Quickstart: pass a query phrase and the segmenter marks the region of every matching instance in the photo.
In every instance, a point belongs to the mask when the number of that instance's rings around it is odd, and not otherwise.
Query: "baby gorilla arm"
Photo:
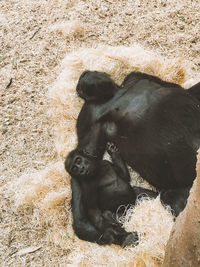
[[[87,208],[88,210],[88,216],[93,225],[100,231],[102,232],[104,230],[105,226],[104,219],[102,215],[102,212],[97,208]]]
[[[125,182],[130,183],[130,175],[127,167],[126,164],[122,158],[117,148],[114,143],[108,142],[107,145],[107,151],[108,153],[111,157],[115,171],[118,173],[119,177],[123,179]]]
[[[73,224],[73,228],[76,234],[80,239],[92,242],[97,242],[102,234],[88,221],[86,214],[83,204],[82,193],[79,184],[75,178],[72,178],[71,181],[72,198],[71,203],[72,208]]]
[[[119,234],[121,232],[114,226],[120,226],[112,217],[110,213],[106,215],[106,212],[102,213],[102,215],[96,211],[92,215],[92,217],[97,217],[92,219],[97,223],[98,227],[100,227],[103,229],[101,231],[96,228],[88,218],[85,208],[83,204],[83,197],[81,189],[79,184],[76,178],[72,178],[71,181],[72,198],[71,203],[72,208],[73,224],[73,228],[76,235],[81,239],[86,241],[98,243],[100,245],[115,243],[116,244],[122,245],[124,240],[127,235],[127,232],[125,235]],[[100,222],[104,221],[103,226],[102,223],[96,222],[100,218]]]
[[[91,177],[91,179],[81,181],[81,188],[83,195],[83,201],[85,209],[87,213],[88,218],[91,222],[101,233],[105,231],[105,229],[107,226],[106,220],[103,216],[102,211],[100,210],[98,198],[99,197],[98,190],[98,180],[99,178],[97,173],[96,176],[97,177]]]

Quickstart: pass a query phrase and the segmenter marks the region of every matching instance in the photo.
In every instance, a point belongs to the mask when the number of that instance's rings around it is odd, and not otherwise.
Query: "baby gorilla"
[[[126,206],[135,203],[137,197],[147,196],[152,197],[156,197],[158,194],[152,191],[136,187],[132,188],[129,183],[130,181],[130,176],[127,168],[119,153],[113,144],[108,144],[107,150],[111,157],[113,163],[106,160],[98,160],[85,155],[84,155],[76,149],[69,154],[65,162],[65,167],[72,177],[72,180],[76,179],[79,183],[82,194],[82,200],[86,216],[92,224],[101,234],[101,238],[95,241],[100,244],[108,244],[113,243],[121,245],[136,245],[138,238],[137,233],[129,233],[125,231],[120,223],[116,221],[116,212],[120,217],[120,210],[119,208],[122,204]],[[72,216],[78,217],[77,213]]]

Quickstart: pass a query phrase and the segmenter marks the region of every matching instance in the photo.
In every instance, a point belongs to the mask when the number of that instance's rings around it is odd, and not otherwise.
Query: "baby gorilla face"
[[[65,166],[66,170],[70,173],[70,175],[78,177],[89,177],[94,174],[95,168],[96,165],[94,160],[91,159],[84,155],[82,155],[78,152],[76,151],[72,151],[68,156],[65,162]]]
[[[91,164],[90,163],[87,159],[80,155],[77,155],[74,159],[73,163],[72,161],[71,171],[74,175],[78,176],[82,176],[89,175],[90,173],[90,168]]]

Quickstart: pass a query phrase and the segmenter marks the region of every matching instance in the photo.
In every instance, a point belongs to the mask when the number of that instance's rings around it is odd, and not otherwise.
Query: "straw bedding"
[[[178,83],[187,88],[199,80],[198,72],[199,60],[199,43],[195,36],[199,30],[199,16],[198,1],[170,1],[165,5],[159,1],[135,1],[133,6],[133,1],[101,1],[101,5],[94,0],[77,2],[64,0],[46,1],[24,1],[16,0],[10,1],[2,0],[0,17],[2,22],[0,26],[2,40],[0,69],[2,88],[0,88],[1,98],[0,158],[1,162],[0,201],[1,208],[0,221],[0,266],[149,266],[160,266],[164,256],[164,248],[169,236],[173,221],[171,214],[161,206],[159,198],[153,201],[144,200],[131,210],[121,219],[127,229],[139,232],[140,243],[137,247],[122,249],[115,245],[103,247],[79,240],[73,233],[70,205],[71,192],[70,187],[70,178],[64,170],[63,162],[66,155],[76,145],[75,122],[83,102],[75,95],[76,80],[84,69],[107,71],[118,84],[132,70],[143,71],[160,77],[165,80]],[[149,187],[137,174],[131,171],[133,184]],[[193,63],[188,63],[187,59]]]

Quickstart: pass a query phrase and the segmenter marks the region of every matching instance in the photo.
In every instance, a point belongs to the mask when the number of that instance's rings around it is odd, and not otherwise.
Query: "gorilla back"
[[[156,80],[148,79],[148,75],[140,80],[135,82],[133,72],[133,83],[131,83],[131,77],[123,82],[123,88],[116,92],[115,96],[102,107],[98,121],[113,121],[116,125],[116,131],[111,141],[115,143],[125,161],[147,181],[158,189],[167,189],[191,186],[195,176],[196,152],[200,145],[200,105],[199,101],[185,90],[177,85],[172,87],[170,83],[161,82],[167,86],[164,86]]]

